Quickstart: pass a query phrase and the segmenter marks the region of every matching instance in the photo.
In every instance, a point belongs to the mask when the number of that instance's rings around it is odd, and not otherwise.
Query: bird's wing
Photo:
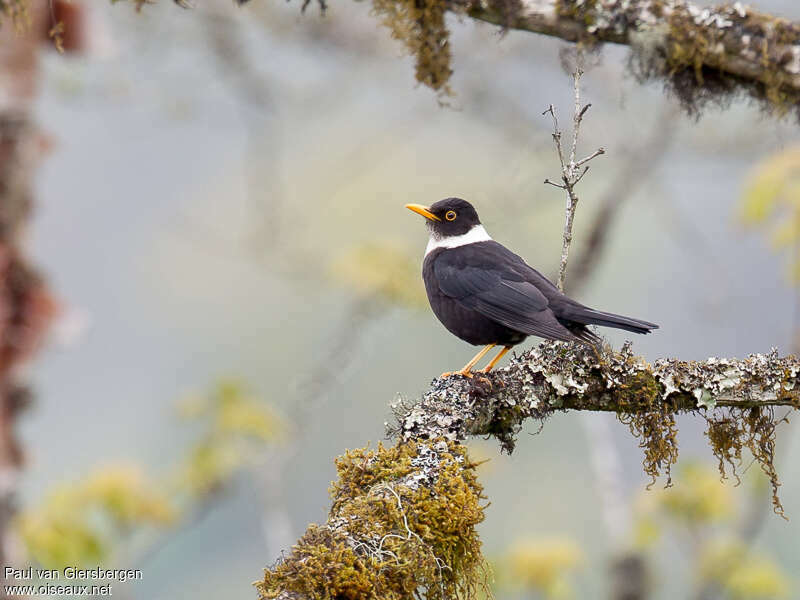
[[[518,270],[521,259],[496,242],[483,243],[457,248],[441,253],[435,260],[433,268],[440,289],[445,295],[454,299],[464,306],[512,329],[531,335],[552,339],[571,341],[577,338],[559,322],[550,308],[548,298]]]
[[[509,251],[516,261],[512,263],[512,267],[524,280],[537,288],[547,299],[551,310],[560,323],[569,322],[579,325],[597,325],[616,328],[642,334],[658,328],[657,324],[642,320],[592,309],[570,298],[561,292],[552,282],[537,271],[525,263],[523,259]],[[594,334],[576,333],[575,329],[571,328],[572,332],[589,343],[595,343],[598,339]]]

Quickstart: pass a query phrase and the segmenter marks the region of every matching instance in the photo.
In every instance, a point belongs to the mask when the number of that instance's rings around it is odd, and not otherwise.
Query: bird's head
[[[474,207],[468,202],[459,198],[448,198],[436,202],[429,207],[417,204],[407,204],[406,207],[426,218],[426,223],[434,239],[441,239],[449,237],[464,235],[475,227],[480,225],[480,220]]]

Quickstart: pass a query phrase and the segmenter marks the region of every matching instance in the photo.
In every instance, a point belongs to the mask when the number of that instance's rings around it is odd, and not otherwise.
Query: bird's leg
[[[479,371],[482,373],[487,373],[491,371],[494,367],[500,360],[513,346],[505,346],[488,365],[483,369]]]
[[[453,372],[446,372],[441,375],[441,379],[453,375],[461,375],[467,377],[472,377],[471,370],[496,344],[493,343],[486,346],[475,355],[472,360],[459,371]]]

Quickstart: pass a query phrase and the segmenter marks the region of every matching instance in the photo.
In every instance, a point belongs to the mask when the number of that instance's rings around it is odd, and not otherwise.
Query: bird
[[[505,246],[493,240],[481,223],[476,210],[468,201],[452,196],[429,205],[406,204],[406,208],[424,217],[429,231],[429,239],[425,252],[422,273],[428,299],[433,312],[446,329],[466,343],[484,346],[460,371],[442,373],[442,377],[457,375],[472,377],[472,369],[493,347],[502,346],[501,350],[480,373],[488,373],[511,348],[531,336],[552,340],[581,343],[596,348],[601,345],[601,339],[587,326],[596,325],[645,334],[660,327],[651,322],[592,309],[566,296],[548,279]]]

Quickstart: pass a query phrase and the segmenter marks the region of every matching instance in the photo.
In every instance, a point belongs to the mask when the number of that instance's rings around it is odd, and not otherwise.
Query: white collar
[[[481,224],[472,227],[467,233],[456,236],[450,236],[436,239],[432,234],[425,250],[425,256],[436,249],[441,248],[450,248],[450,249],[477,242],[491,241],[492,239]]]

